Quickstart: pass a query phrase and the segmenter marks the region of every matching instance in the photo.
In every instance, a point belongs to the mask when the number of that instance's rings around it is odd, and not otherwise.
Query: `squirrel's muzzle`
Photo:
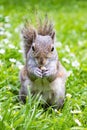
[[[38,64],[42,66],[46,64],[46,59],[41,57],[38,61],[40,63]]]

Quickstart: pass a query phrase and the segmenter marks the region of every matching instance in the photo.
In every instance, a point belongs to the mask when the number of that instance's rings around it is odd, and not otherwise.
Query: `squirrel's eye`
[[[32,45],[32,50],[35,51],[34,45],[33,47]]]
[[[51,51],[54,51],[54,47],[53,48],[52,46]]]

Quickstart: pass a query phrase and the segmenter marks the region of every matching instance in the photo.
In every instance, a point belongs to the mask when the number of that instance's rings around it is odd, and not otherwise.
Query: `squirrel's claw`
[[[43,77],[47,77],[51,75],[50,71],[48,70],[47,70],[43,72]]]
[[[38,69],[40,68],[35,68],[34,73],[35,75],[41,78],[42,78],[42,70]]]

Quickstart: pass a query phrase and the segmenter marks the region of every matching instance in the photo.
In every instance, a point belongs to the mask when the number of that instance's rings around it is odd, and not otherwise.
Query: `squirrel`
[[[46,104],[54,106],[58,109],[62,107],[64,103],[65,95],[65,84],[67,77],[67,72],[65,68],[63,67],[58,58],[58,55],[55,46],[55,33],[53,24],[46,18],[43,23],[39,22],[38,21],[38,25],[37,29],[36,29],[30,25],[29,24],[25,25],[22,31],[23,40],[24,40],[23,44],[25,57],[25,64],[23,68],[21,69],[20,73],[20,77],[21,87],[19,92],[19,96],[20,100],[24,103],[26,102],[26,97],[28,94],[28,86],[32,95],[34,95],[40,93],[42,97]]]

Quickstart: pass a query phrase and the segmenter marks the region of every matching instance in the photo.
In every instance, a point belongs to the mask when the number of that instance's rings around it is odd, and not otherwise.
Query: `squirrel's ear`
[[[33,36],[33,41],[36,39],[37,35],[36,29],[35,31],[34,29]]]
[[[24,39],[27,39],[28,37],[28,32],[24,27],[21,31],[21,33]]]
[[[56,31],[52,32],[51,37],[53,41],[55,37],[55,32]]]

